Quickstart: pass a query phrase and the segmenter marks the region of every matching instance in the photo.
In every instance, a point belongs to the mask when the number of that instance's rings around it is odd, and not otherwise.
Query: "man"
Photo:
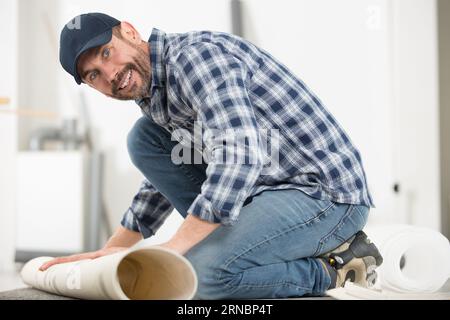
[[[299,78],[269,54],[251,43],[233,35],[216,32],[192,32],[181,34],[167,34],[154,28],[148,42],[142,40],[140,35],[130,23],[119,21],[105,14],[91,13],[78,16],[63,28],[60,41],[60,62],[78,84],[84,83],[114,99],[135,100],[145,115],[137,121],[128,136],[128,149],[132,161],[146,178],[122,220],[121,225],[102,250],[68,257],[57,258],[42,266],[42,271],[54,264],[101,256],[122,250],[154,234],[174,208],[186,218],[171,240],[160,245],[182,254],[193,264],[200,280],[196,299],[277,298],[308,295],[323,295],[326,290],[342,285],[348,279],[366,287],[375,277],[374,269],[382,262],[379,252],[362,231],[373,203],[368,188],[360,154],[336,120]],[[197,140],[195,131],[201,135]]]

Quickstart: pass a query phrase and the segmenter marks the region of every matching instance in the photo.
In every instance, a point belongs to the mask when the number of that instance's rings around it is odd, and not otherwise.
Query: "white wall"
[[[403,187],[396,203],[396,212],[401,212],[405,214],[404,219],[409,223],[430,227],[439,230],[441,226],[441,219],[439,155],[439,116],[437,14],[437,5],[435,0],[395,0],[393,4],[394,21],[392,42],[393,46],[395,106],[393,139],[395,144],[394,152],[394,166],[397,177]]]
[[[14,218],[15,202],[15,161],[17,146],[17,120],[15,116],[10,114],[0,113],[0,156],[1,160],[0,171],[0,272],[5,271],[9,271],[13,269],[14,249],[14,234],[15,222]],[[0,105],[1,110],[11,110],[17,106],[16,82],[17,54],[17,4],[15,0],[2,0],[0,3],[0,40],[0,68],[2,76],[0,78],[0,97],[10,98],[10,103],[7,105]]]
[[[55,89],[57,81],[57,69],[59,67],[57,46],[58,36],[53,30],[55,26],[55,18],[58,13],[58,0],[16,0],[19,14],[18,29],[18,54],[20,63],[18,65],[18,106],[28,109],[41,110],[58,114],[61,112],[58,102],[58,93]],[[29,139],[34,130],[41,127],[52,127],[59,126],[59,118],[51,119],[43,117],[19,117],[18,122],[19,129],[18,136],[19,150],[27,150]]]
[[[342,125],[361,152],[369,184],[376,206],[370,218],[371,223],[413,223],[439,229],[439,181],[437,160],[438,154],[437,98],[436,37],[436,18],[435,1],[431,0],[279,0],[275,3],[268,0],[244,0],[244,35],[250,40],[266,49],[292,69],[319,97]],[[393,193],[393,186],[397,181],[400,185],[400,194]]]

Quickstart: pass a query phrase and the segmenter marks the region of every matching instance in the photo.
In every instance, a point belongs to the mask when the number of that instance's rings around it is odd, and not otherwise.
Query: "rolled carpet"
[[[179,254],[167,249],[155,246],[143,247],[131,247],[127,250],[95,259],[91,259],[54,265],[44,271],[40,271],[39,267],[44,263],[52,259],[52,257],[41,257],[33,259],[26,263],[21,272],[22,280],[29,286],[51,293],[64,296],[85,299],[144,300],[160,299],[169,300],[192,299],[197,289],[197,276],[192,266],[188,260]]]

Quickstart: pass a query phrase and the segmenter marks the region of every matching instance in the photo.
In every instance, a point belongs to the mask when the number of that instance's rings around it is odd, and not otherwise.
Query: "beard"
[[[136,50],[136,54],[132,59],[133,61],[127,64],[119,74],[117,80],[112,81],[111,95],[107,95],[112,98],[120,100],[133,100],[140,99],[149,95],[151,80],[150,78],[151,74],[150,67],[151,69],[149,55],[140,47],[134,44],[128,43]],[[136,83],[128,84],[133,86],[126,91],[128,92],[122,92],[119,86],[125,76],[127,76],[130,69],[133,74],[141,79],[141,86]]]

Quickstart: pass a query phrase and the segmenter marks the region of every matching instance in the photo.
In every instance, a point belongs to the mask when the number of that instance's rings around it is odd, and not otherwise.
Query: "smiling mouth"
[[[123,80],[122,81],[119,86],[119,90],[123,90],[124,89],[129,85],[132,73],[132,72],[131,68],[126,75],[125,75]]]

